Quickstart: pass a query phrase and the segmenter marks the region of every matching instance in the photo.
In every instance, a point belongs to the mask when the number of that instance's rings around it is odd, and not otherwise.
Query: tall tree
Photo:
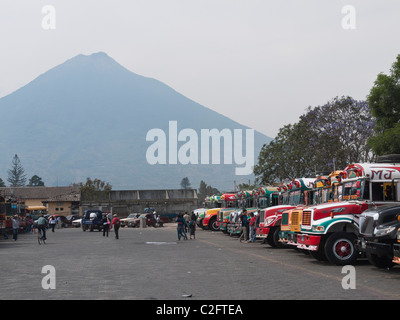
[[[308,108],[307,113],[300,117],[303,126],[309,126],[311,133],[310,140],[307,146],[314,156],[314,165],[319,170],[330,170],[343,168],[353,162],[361,162],[370,161],[373,155],[370,147],[367,143],[368,138],[373,134],[375,124],[372,118],[369,106],[366,101],[357,101],[350,97],[336,97],[324,105],[313,108]]]
[[[80,184],[81,198],[87,201],[101,201],[107,199],[108,199],[109,194],[112,189],[112,187],[109,183],[96,178],[92,179],[88,176],[85,184],[81,183]]]
[[[390,70],[390,74],[388,75],[382,73],[378,74],[377,78],[374,83],[367,98],[372,114],[375,117],[376,121],[375,133],[368,141],[374,151],[378,155],[395,153],[400,154],[400,67],[400,55],[398,55]]]
[[[112,187],[109,183],[96,178],[92,180],[90,177],[88,177],[85,184],[81,183],[80,182],[80,187],[81,191],[86,192],[104,191],[107,192],[111,191]]]
[[[26,177],[25,172],[22,166],[19,158],[17,154],[16,153],[12,161],[12,165],[10,170],[8,170],[8,176],[7,180],[10,184],[10,186],[15,187],[20,187],[25,185],[26,183]]]
[[[43,181],[42,182],[42,178],[36,175],[33,176],[29,179],[28,186],[43,186],[45,185]]]
[[[207,196],[215,195],[216,194],[220,194],[219,190],[211,186],[209,186],[202,180],[201,180],[198,192],[198,203],[201,204],[202,204]]]
[[[181,189],[189,189],[191,186],[191,184],[188,177],[184,177],[181,181],[180,185],[181,187]]]
[[[287,179],[292,179],[304,175],[306,168],[305,159],[309,159],[304,153],[308,151],[304,146],[304,142],[301,136],[306,136],[307,127],[305,127],[303,131],[300,123],[286,125],[279,130],[278,134],[273,141],[263,146],[258,157],[258,162],[254,168],[254,173],[257,177],[257,183],[266,184]]]
[[[360,161],[370,161],[373,155],[367,141],[368,137],[372,134],[374,125],[367,102],[357,101],[349,97],[336,97],[324,105],[313,108],[309,107],[306,113],[301,116],[298,123],[287,125],[280,129],[276,138],[268,145],[264,145],[260,153],[257,164],[254,169],[258,183],[267,184],[302,177],[313,177],[317,171],[330,171],[342,169],[350,163]]]

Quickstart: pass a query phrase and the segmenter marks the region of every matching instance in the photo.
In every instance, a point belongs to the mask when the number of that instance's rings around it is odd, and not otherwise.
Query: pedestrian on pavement
[[[188,226],[190,219],[190,217],[188,213],[186,211],[184,215],[185,216],[183,216],[185,220],[185,222],[184,229],[187,234],[188,231]]]
[[[52,215],[49,219],[49,224],[52,230],[52,232],[54,232],[57,221],[55,217],[53,216]]]
[[[242,226],[243,238],[244,241],[248,241],[249,239],[249,229],[248,220],[247,211],[248,210],[244,209],[243,210],[241,217]]]
[[[110,222],[109,218],[107,214],[103,214],[102,221],[101,220],[103,227],[103,237],[106,236],[108,237],[109,233],[109,230]]]
[[[186,240],[187,240],[187,236],[184,227],[185,229],[185,220],[182,214],[180,213],[178,216],[177,221],[176,219],[177,225],[177,230],[178,240],[182,239],[180,238],[182,237]]]
[[[256,221],[256,228],[258,228],[260,224],[260,217],[261,213],[260,209],[257,210]]]
[[[249,242],[253,242],[254,243],[256,239],[256,220],[255,216],[253,212],[251,212],[250,215],[249,227],[250,231],[250,238]]]
[[[115,238],[115,239],[119,239],[119,232],[120,224],[120,220],[117,216],[117,214],[114,214],[113,216],[112,225],[114,226]]]
[[[59,229],[62,227],[62,223],[61,218],[59,215],[56,219],[56,228]]]
[[[157,216],[158,218],[157,213],[155,210],[153,213],[153,227],[156,228],[157,224]]]
[[[188,225],[189,229],[190,240],[191,238],[192,240],[192,235],[194,240],[195,239],[196,223],[196,219],[194,215],[192,215],[191,220],[190,220]]]
[[[28,216],[26,219],[27,223],[27,227],[26,232],[31,233],[32,233],[32,228],[33,220],[31,216]]]
[[[18,237],[19,227],[19,219],[18,215],[14,215],[11,220],[12,220],[13,237],[14,241],[16,241]]]

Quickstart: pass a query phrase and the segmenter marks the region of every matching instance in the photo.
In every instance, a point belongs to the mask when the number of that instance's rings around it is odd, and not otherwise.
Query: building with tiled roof
[[[0,187],[0,196],[7,201],[12,202],[16,206],[18,212],[24,212],[24,210],[30,207],[36,207],[45,206],[49,214],[60,214],[66,216],[73,214],[79,214],[80,194],[79,187],[73,186],[69,186],[65,187]]]

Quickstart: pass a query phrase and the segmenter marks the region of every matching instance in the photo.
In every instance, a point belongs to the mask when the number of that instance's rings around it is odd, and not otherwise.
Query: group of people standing
[[[110,214],[108,211],[107,213],[103,213],[102,219],[101,221],[103,225],[103,237],[108,237],[109,233],[109,230],[113,228],[111,227],[114,227],[115,239],[119,239],[119,232],[120,224],[120,220],[116,214],[113,215],[113,219],[111,220],[110,221],[109,214]]]
[[[183,213],[178,214],[178,217],[176,221],[177,223],[177,230],[178,240],[179,240],[183,237],[184,240],[188,240],[187,233],[188,231],[189,233],[190,239],[195,239],[196,221],[196,216],[193,212],[190,216],[186,211],[184,215]]]
[[[257,215],[254,214],[254,212],[250,212],[250,220],[248,214],[247,216],[247,211],[248,210],[244,209],[241,215],[241,218],[244,241],[251,242],[255,242],[256,240],[256,228],[259,226],[260,210],[257,211]]]
[[[34,232],[35,228],[37,228],[41,230],[43,234],[43,238],[46,239],[46,233],[45,233],[48,222],[43,216],[40,216],[36,222],[36,226],[31,217],[25,219],[26,220],[26,221],[30,221],[28,232]],[[22,218],[16,214],[11,217],[11,222],[13,234],[13,241],[17,241],[21,226],[21,219],[25,218]],[[7,240],[8,238],[7,233],[5,231],[4,236]]]

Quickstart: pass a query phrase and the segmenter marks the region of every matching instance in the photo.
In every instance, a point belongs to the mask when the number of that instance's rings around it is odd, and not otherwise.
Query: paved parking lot
[[[165,227],[140,229],[123,228],[120,232],[120,239],[116,240],[112,231],[107,239],[99,232],[84,232],[80,229],[59,229],[55,233],[49,232],[47,244],[39,246],[35,235],[27,234],[20,235],[18,241],[8,240],[0,240],[0,252],[3,275],[0,299],[83,299],[204,300],[337,299],[398,299],[400,295],[400,266],[389,270],[379,270],[364,261],[359,261],[356,266],[356,289],[343,289],[342,281],[346,274],[342,273],[342,267],[334,266],[320,262],[292,249],[275,249],[260,243],[243,243],[220,232],[197,230],[196,240],[177,241],[175,223]],[[44,289],[41,281],[51,273],[42,273],[43,266],[53,266],[55,273],[55,289]]]

